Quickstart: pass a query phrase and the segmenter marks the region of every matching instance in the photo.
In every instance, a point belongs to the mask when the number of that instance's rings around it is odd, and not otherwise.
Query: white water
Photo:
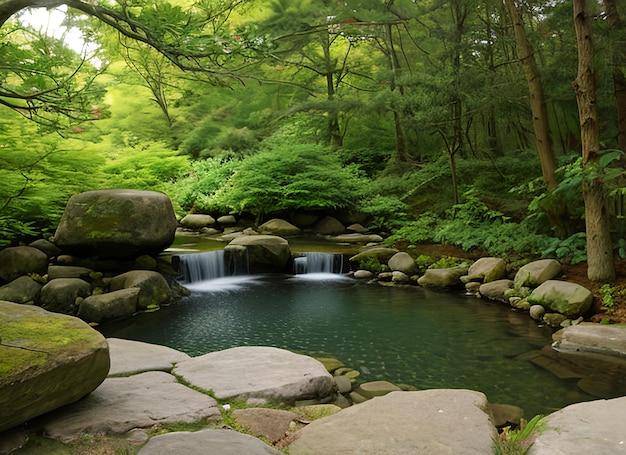
[[[296,275],[307,274],[338,274],[342,273],[344,266],[344,256],[340,254],[313,252],[308,252],[306,253],[302,253],[303,256],[294,258],[294,271]]]

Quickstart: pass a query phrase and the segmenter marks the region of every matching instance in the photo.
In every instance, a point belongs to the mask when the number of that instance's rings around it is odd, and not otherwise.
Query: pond
[[[298,275],[269,275],[225,277],[206,279],[187,284],[193,295],[155,313],[139,314],[132,319],[100,327],[106,336],[137,340],[169,346],[194,356],[231,347],[259,345],[273,346],[317,357],[335,357],[347,366],[361,371],[360,381],[385,380],[419,389],[442,388],[464,388],[484,392],[491,403],[513,404],[524,408],[526,417],[551,412],[568,404],[594,399],[578,389],[575,381],[561,380],[529,361],[531,353],[551,343],[552,330],[540,327],[525,314],[514,312],[505,305],[493,303],[460,294],[437,292],[414,286],[387,287],[369,284],[338,274],[309,273]]]

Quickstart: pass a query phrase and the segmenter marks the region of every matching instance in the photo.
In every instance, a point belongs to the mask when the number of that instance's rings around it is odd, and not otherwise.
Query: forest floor
[[[590,290],[593,295],[593,299],[592,308],[585,318],[586,321],[596,322],[600,322],[608,318],[613,323],[626,323],[626,295],[617,300],[614,310],[609,314],[603,307],[603,298],[599,288],[604,284],[593,282],[587,278],[587,263],[583,262],[574,265],[568,264],[562,264],[562,274],[557,278],[576,283]],[[424,244],[415,248],[419,253],[435,257],[442,257],[446,256],[466,258],[475,260],[483,256],[478,253],[466,252],[459,248],[450,245]],[[612,285],[615,289],[626,289],[626,259],[616,258],[615,262],[616,274],[616,278]]]

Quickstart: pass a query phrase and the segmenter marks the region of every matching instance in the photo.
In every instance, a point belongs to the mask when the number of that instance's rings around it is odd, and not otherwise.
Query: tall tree
[[[587,11],[586,0],[573,0],[574,23],[576,32],[579,64],[577,77],[573,84],[578,103],[580,120],[583,164],[583,195],[585,207],[585,216],[587,243],[588,276],[592,281],[603,282],[612,282],[615,278],[615,271],[610,230],[609,213],[606,200],[603,182],[601,176],[599,128],[597,106],[596,81],[596,75],[594,67],[594,49],[591,24],[592,18]]]
[[[610,60],[617,109],[618,143],[620,150],[626,152],[626,77],[622,68],[625,55],[623,50],[624,42],[617,38],[617,42],[611,44],[611,55]],[[609,27],[610,34],[619,38],[625,27],[618,8],[618,2],[615,0],[604,0],[604,7]]]

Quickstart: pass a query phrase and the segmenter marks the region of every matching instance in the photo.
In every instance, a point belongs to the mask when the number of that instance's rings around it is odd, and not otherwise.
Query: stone
[[[156,271],[158,267],[157,261],[154,257],[147,255],[141,255],[134,260],[134,264],[133,268],[136,270],[143,270]]]
[[[531,318],[537,321],[541,321],[545,313],[545,308],[541,305],[532,305],[529,310],[529,314]]]
[[[6,301],[23,304],[36,301],[39,297],[42,285],[31,278],[27,276],[21,276],[0,288],[0,301]]]
[[[319,404],[315,405],[311,405],[298,407],[296,410],[301,413],[304,419],[309,420],[315,420],[335,414],[341,411],[342,408],[334,404]]]
[[[408,275],[403,272],[399,271],[396,271],[392,272],[392,281],[395,283],[406,283],[410,281],[410,279]]]
[[[80,303],[77,316],[87,322],[94,322],[98,323],[103,321],[131,317],[137,310],[138,304],[138,300],[141,290],[138,288],[128,288],[97,295],[93,295],[86,298]]]
[[[263,437],[273,443],[275,443],[285,437],[292,423],[300,416],[293,412],[283,410],[264,408],[248,408],[246,409],[240,409],[233,411],[232,415],[238,423],[247,428],[249,432],[258,437]]]
[[[370,398],[387,395],[388,393],[402,390],[397,386],[387,381],[374,381],[361,384],[356,390],[356,392],[365,397]]]
[[[482,284],[479,288],[479,292],[481,296],[487,299],[497,301],[508,303],[509,299],[506,296],[506,291],[510,289],[513,285],[513,280],[503,279],[501,280],[491,281],[491,282]]]
[[[167,373],[154,371],[143,373],[126,378],[108,378],[93,392],[82,400],[58,410],[45,418],[42,426],[47,436],[64,442],[78,438],[88,434],[99,434],[110,435],[123,434],[134,428],[147,428],[154,425],[172,423],[192,423],[205,419],[219,421],[221,417],[216,401],[209,396],[191,389],[177,382],[175,377]]]
[[[208,454],[231,455],[282,455],[279,451],[253,437],[232,430],[214,429],[207,429],[194,432],[173,432],[155,436],[143,447],[139,450],[138,455],[203,455]]]
[[[315,359],[322,363],[326,369],[329,373],[333,373],[336,370],[345,366],[344,363],[339,360],[335,358],[324,358],[326,357],[319,358],[319,357]]]
[[[577,455],[600,454],[604,455],[623,454],[626,450],[626,433],[623,428],[626,420],[626,396],[609,400],[600,400],[573,404],[549,415],[542,420],[543,430],[539,432],[533,445],[528,453],[530,455],[551,455],[558,454]]]
[[[21,276],[33,273],[43,276],[47,272],[48,262],[48,256],[43,252],[37,248],[26,246],[18,246],[16,247],[10,247],[0,250],[0,280],[6,283],[10,282]]]
[[[215,397],[221,400],[225,399],[256,400],[260,402],[272,402],[292,404],[300,400],[326,398],[334,393],[334,381],[322,363],[310,357],[271,347],[251,346],[253,347],[237,347],[207,354],[179,363],[174,368],[173,373],[195,387],[205,390],[212,390]]]
[[[336,384],[337,390],[340,393],[350,393],[352,390],[352,384],[351,379],[345,376],[335,376],[334,379]]]
[[[462,265],[456,267],[437,269],[427,269],[424,275],[418,279],[418,284],[425,287],[446,288],[462,286],[460,278],[467,273],[468,267]]]
[[[408,253],[404,252],[398,252],[389,259],[388,264],[390,270],[395,271],[399,271],[404,273],[408,276],[414,275],[419,272],[418,267],[414,259]]]
[[[28,246],[36,248],[40,250],[46,254],[48,258],[52,258],[62,254],[62,250],[48,240],[44,239],[39,239],[31,242]]]
[[[543,322],[545,322],[548,326],[556,328],[559,328],[561,325],[567,318],[565,315],[558,313],[546,313],[543,317]]]
[[[291,259],[291,254],[288,241],[282,237],[266,235],[259,235],[255,236],[241,236],[234,239],[225,247],[225,251],[232,247],[243,246],[247,249],[248,253],[249,269],[250,273],[268,272],[285,272]]]
[[[41,290],[40,301],[41,306],[49,311],[70,314],[75,314],[76,299],[80,297],[83,298],[88,297],[91,293],[91,288],[90,284],[83,280],[78,278],[58,278],[50,281],[43,286]]]
[[[394,256],[398,251],[397,249],[381,247],[376,247],[367,249],[351,257],[348,261],[352,264],[358,265],[361,263],[365,263],[374,258],[381,264],[387,264],[390,258]]]
[[[184,228],[198,230],[206,227],[210,227],[216,225],[216,221],[211,215],[205,214],[187,214],[182,218],[180,222],[180,226]]]
[[[145,254],[156,256],[172,244],[178,223],[169,197],[160,192],[121,189],[90,191],[74,195],[69,199],[54,237],[54,243],[66,253],[84,257],[93,256],[103,259],[125,259],[132,258]]]
[[[361,234],[365,234],[369,232],[369,230],[359,223],[354,223],[346,227],[347,231]]]
[[[110,358],[110,366],[109,377],[125,377],[149,371],[159,371],[170,372],[176,363],[190,359],[190,355],[168,347],[136,341],[127,340],[112,338],[108,338],[107,341],[109,346]]]
[[[21,424],[33,418],[80,399],[98,387],[106,377],[109,369],[109,359],[108,346],[103,336],[78,318],[49,312],[39,307],[0,302],[0,325],[1,329],[0,362],[0,432]]]
[[[115,291],[123,289],[136,288],[140,288],[137,304],[137,309],[145,309],[166,304],[170,302],[171,296],[171,290],[165,278],[159,272],[144,270],[135,270],[113,277],[110,284],[110,290]]]
[[[361,269],[354,272],[354,278],[359,279],[371,279],[374,277],[374,273],[370,271]]]
[[[223,215],[218,218],[217,221],[221,226],[231,226],[236,225],[237,221],[234,215]]]
[[[352,233],[350,234],[346,234],[329,237],[328,239],[338,243],[361,244],[379,243],[384,240],[382,237],[376,234],[370,234]]]
[[[312,230],[318,234],[325,235],[336,235],[345,232],[345,227],[340,221],[335,218],[330,216],[327,216],[316,222]]]
[[[369,400],[367,398],[355,391],[351,391],[349,395],[351,400],[352,400],[353,404],[360,404],[365,402]]]
[[[517,290],[522,287],[529,287],[533,288],[538,286],[544,282],[552,279],[558,276],[561,272],[561,265],[556,259],[544,259],[542,260],[534,261],[521,267],[516,274],[514,280],[514,286]]]
[[[524,410],[521,408],[516,406],[503,404],[490,404],[489,405],[493,419],[493,424],[497,427],[503,427],[509,425],[519,426],[524,414]]]
[[[480,288],[482,284],[479,282],[469,282],[465,284],[465,288],[467,292],[474,293],[479,293]]]
[[[480,281],[486,283],[501,279],[506,275],[506,263],[502,258],[484,257],[479,259],[471,265],[468,271],[468,279],[471,281]]]
[[[90,274],[94,272],[92,269],[86,267],[74,266],[50,265],[47,270],[48,280],[53,280],[61,278],[79,278],[85,280],[89,279]]]
[[[541,305],[548,309],[565,315],[572,318],[576,318],[584,314],[590,309],[593,296],[589,290],[578,284],[570,282],[553,280],[547,280],[534,290],[528,298],[529,303],[533,305]]]
[[[302,234],[301,229],[286,221],[281,219],[272,219],[259,226],[257,230],[260,234],[264,235],[287,236],[297,236]]]
[[[313,422],[296,433],[293,442],[288,448],[290,455],[322,455],[343,453],[365,455],[392,455],[403,454],[420,455],[445,454],[482,455],[493,453],[493,440],[498,434],[491,422],[486,398],[482,393],[464,390],[436,390],[413,392],[393,392],[346,409],[334,415]]]
[[[620,325],[580,324],[563,329],[553,335],[554,342],[554,346],[557,350],[565,352],[586,352],[595,353],[626,358],[626,326]]]

